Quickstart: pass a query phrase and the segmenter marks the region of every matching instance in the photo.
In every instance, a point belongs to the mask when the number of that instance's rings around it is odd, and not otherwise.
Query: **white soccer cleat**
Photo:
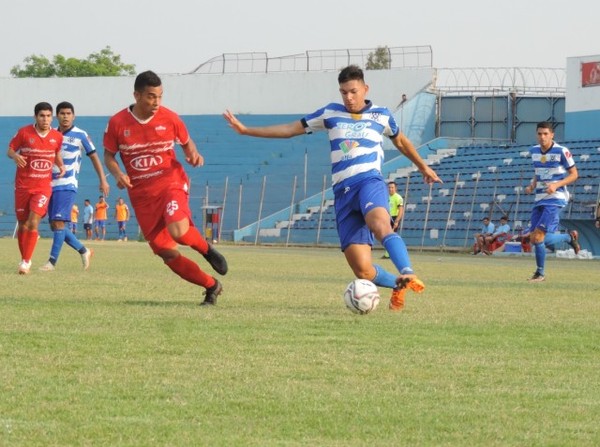
[[[31,265],[32,265],[31,261],[27,262],[23,260],[19,263],[18,272],[18,274],[22,275],[26,275],[30,273]]]
[[[90,265],[90,260],[92,256],[93,253],[91,249],[87,248],[85,253],[81,254],[82,263],[83,267],[83,270],[88,270],[88,269]]]
[[[53,271],[55,270],[55,266],[49,261],[48,262],[40,267],[39,270],[44,272]]]

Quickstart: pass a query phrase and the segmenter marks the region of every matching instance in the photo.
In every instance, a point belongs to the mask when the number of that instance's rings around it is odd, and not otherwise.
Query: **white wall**
[[[600,85],[586,87],[582,87],[581,63],[592,62],[600,62],[600,55],[594,55],[590,56],[572,57],[567,58],[567,78],[566,101],[565,112],[577,112],[595,110],[600,110]]]
[[[592,55],[588,56],[583,56],[567,58],[567,83],[565,103],[565,140],[573,140],[600,139],[600,85],[584,87],[582,85],[582,79],[581,64],[588,62],[600,62],[600,55]]]
[[[164,87],[163,104],[182,115],[221,114],[227,107],[236,113],[253,114],[307,114],[331,101],[340,102],[336,71],[323,72],[301,72],[246,74],[231,74],[161,75]],[[73,103],[79,116],[108,116],[133,102],[133,77],[95,77],[91,78],[34,78],[22,79],[0,78],[0,116],[33,116],[33,106],[40,101],[47,101],[54,105],[65,100]],[[365,71],[366,81],[370,88],[369,98],[376,104],[393,109],[397,106],[403,93],[411,97],[432,82],[434,70],[430,68]]]

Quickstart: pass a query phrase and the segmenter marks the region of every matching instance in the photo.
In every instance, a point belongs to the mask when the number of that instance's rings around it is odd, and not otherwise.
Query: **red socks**
[[[187,258],[182,255],[180,255],[165,264],[175,273],[185,280],[194,284],[207,288],[214,286],[215,282],[214,278],[201,270],[197,264],[188,258]]]
[[[208,252],[208,244],[196,227],[190,226],[188,231],[184,235],[179,238],[175,240],[178,244],[188,246],[192,248],[200,253],[204,255]]]
[[[18,237],[19,249],[23,260],[28,262],[31,261],[32,256],[36,246],[38,238],[38,231],[36,230],[31,231],[31,230],[24,229],[18,233]]]

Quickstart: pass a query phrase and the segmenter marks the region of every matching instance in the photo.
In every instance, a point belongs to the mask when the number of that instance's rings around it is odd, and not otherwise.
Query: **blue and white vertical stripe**
[[[78,187],[78,176],[81,168],[82,154],[85,152],[88,156],[96,152],[96,149],[88,135],[85,131],[73,125],[72,128],[63,133],[63,142],[60,153],[65,165],[66,172],[63,177],[58,178],[59,170],[55,167],[53,171],[53,177],[52,184],[53,190],[68,190],[77,191]]]
[[[381,168],[384,156],[383,147],[383,136],[393,137],[398,134],[399,129],[393,117],[387,108],[375,106],[368,100],[365,107],[360,113],[349,113],[342,104],[332,103],[304,117],[302,121],[308,134],[314,131],[327,130],[330,142],[332,169],[332,183],[334,192],[373,176],[381,176]]]
[[[575,162],[569,149],[554,142],[553,145],[548,151],[543,152],[539,144],[530,148],[530,152],[533,163],[536,180],[536,184],[535,201],[536,205],[553,205],[563,207],[567,205],[569,198],[569,193],[566,186],[559,187],[554,194],[546,194],[547,185],[564,179],[568,174],[568,170],[575,166]]]

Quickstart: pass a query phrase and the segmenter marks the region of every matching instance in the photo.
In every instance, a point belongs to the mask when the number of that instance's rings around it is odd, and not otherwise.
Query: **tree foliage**
[[[23,67],[16,65],[10,70],[10,74],[14,77],[20,78],[71,77],[118,76],[132,75],[135,74],[135,65],[131,64],[124,64],[121,60],[120,55],[114,54],[109,45],[99,52],[90,54],[86,59],[68,58],[59,54],[53,56],[52,61],[41,55],[32,55],[25,58],[23,62]]]
[[[387,69],[391,68],[391,58],[389,49],[388,46],[378,47],[372,52],[368,54],[367,61],[365,68],[368,70],[376,70]]]

